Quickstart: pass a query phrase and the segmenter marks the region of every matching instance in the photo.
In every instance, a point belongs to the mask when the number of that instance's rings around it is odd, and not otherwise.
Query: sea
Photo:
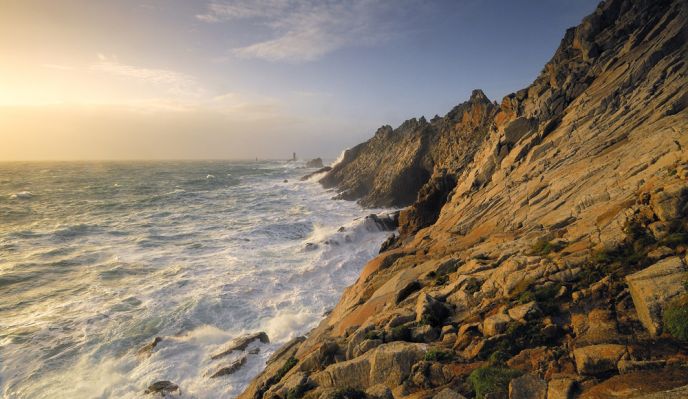
[[[178,385],[184,398],[235,398],[263,368],[269,356],[283,344],[315,327],[337,302],[344,288],[354,282],[365,262],[375,256],[389,232],[380,231],[366,215],[380,210],[363,209],[354,202],[333,200],[334,192],[323,189],[314,178],[301,182],[300,177],[312,171],[299,161],[169,161],[161,162],[58,162],[0,163],[0,394],[4,398],[142,398],[148,385],[164,379]],[[211,361],[211,356],[237,337],[260,331],[268,333],[270,343],[253,342],[246,352]],[[209,379],[211,372],[246,355],[246,364],[233,374]],[[163,338],[148,356],[138,351],[156,337]]]

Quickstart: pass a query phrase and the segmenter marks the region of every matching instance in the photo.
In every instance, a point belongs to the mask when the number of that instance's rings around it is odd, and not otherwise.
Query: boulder
[[[317,346],[316,349],[304,356],[299,366],[300,370],[310,372],[318,370],[321,370],[328,365],[334,362],[334,358],[339,350],[339,346],[334,342],[330,341],[326,341]]]
[[[326,388],[330,387],[343,388],[365,389],[370,386],[371,363],[368,356],[363,356],[350,360],[333,364],[329,366],[321,372],[312,375],[312,379],[316,382],[319,387]]]
[[[354,358],[364,354],[370,350],[383,344],[383,341],[379,339],[366,339],[355,347],[353,351],[353,356]]]
[[[536,302],[533,301],[528,303],[521,305],[516,306],[508,310],[509,317],[515,320],[519,321],[523,321],[530,318],[534,315],[539,312],[539,309]]]
[[[626,351],[626,346],[617,344],[598,344],[574,349],[573,353],[575,358],[576,367],[579,374],[592,375],[602,374],[617,370],[617,364]]]
[[[370,397],[378,399],[394,399],[392,392],[388,387],[383,384],[378,384],[366,389],[365,393]]]
[[[421,344],[401,342],[392,342],[378,347],[372,352],[371,359],[370,380],[371,384],[377,384],[381,383],[390,386],[396,386],[400,384],[409,376],[412,366],[424,357],[427,347],[425,344]]]
[[[686,292],[683,282],[688,278],[688,271],[682,260],[678,257],[671,257],[662,260],[638,272],[626,277],[629,288],[639,319],[647,330],[654,335],[659,335],[662,331],[662,315],[664,307],[673,299]]]
[[[547,383],[543,380],[530,374],[526,374],[522,376],[512,379],[509,384],[509,399],[547,399]]]
[[[439,325],[449,316],[450,312],[446,305],[433,297],[426,293],[421,293],[418,298],[416,306],[416,322],[423,322],[434,326]]]
[[[572,399],[574,394],[575,387],[576,381],[572,379],[568,378],[557,378],[549,381],[547,389],[547,399]]]
[[[402,383],[410,374],[413,365],[424,357],[427,348],[425,344],[401,342],[393,342],[381,345],[354,359],[329,365],[325,370],[312,376],[313,380],[321,387],[327,387],[365,389],[373,385],[382,384],[389,386],[396,386]]]
[[[305,372],[298,371],[288,376],[284,380],[274,385],[267,390],[263,396],[265,398],[287,398],[290,391],[305,390],[312,388],[314,384]]]
[[[502,313],[498,313],[491,316],[485,318],[483,325],[483,331],[484,335],[489,337],[497,335],[502,333],[506,331],[508,324],[512,321],[509,315]]]
[[[663,190],[656,192],[651,195],[650,204],[654,212],[661,221],[669,221],[677,219],[685,214],[685,210],[686,200],[688,196],[688,187],[685,183],[679,182],[679,184],[674,184],[664,187]]]
[[[449,388],[444,388],[438,393],[433,396],[433,399],[466,399],[464,396]]]

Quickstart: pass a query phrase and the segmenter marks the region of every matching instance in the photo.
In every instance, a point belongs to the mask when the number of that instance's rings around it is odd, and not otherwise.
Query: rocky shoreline
[[[384,125],[370,140],[347,151],[342,160],[320,180],[325,187],[336,188],[338,198],[358,201],[365,206],[407,207],[399,214],[399,235],[385,242],[381,254],[366,265],[356,283],[345,290],[338,305],[308,336],[295,339],[272,356],[263,371],[239,397],[247,399],[274,398],[551,398],[684,397],[688,389],[688,266],[688,118],[687,7],[686,2],[610,0],[603,3],[577,27],[569,29],[552,59],[531,86],[509,95],[497,104],[478,91],[443,117],[411,119],[396,129]]]

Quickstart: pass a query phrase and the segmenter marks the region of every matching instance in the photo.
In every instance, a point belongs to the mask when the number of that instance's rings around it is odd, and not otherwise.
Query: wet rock
[[[311,168],[323,168],[323,162],[321,158],[316,158],[306,162],[306,167]]]
[[[211,356],[211,359],[214,360],[225,356],[229,354],[234,351],[242,351],[246,349],[251,343],[257,340],[263,343],[270,343],[269,338],[265,332],[258,332],[256,333],[250,334],[239,337],[232,341],[228,346],[224,348],[219,352]]]
[[[219,367],[218,369],[211,373],[209,373],[209,378],[215,378],[232,374],[239,370],[246,362],[246,357],[242,357],[228,365]]]
[[[307,174],[300,178],[301,181],[305,181],[315,176],[323,173],[328,172],[333,169],[330,166],[326,166],[321,168],[314,172]]]
[[[159,394],[163,396],[177,392],[176,393],[181,396],[181,390],[178,385],[166,380],[157,381],[150,385],[144,392],[146,394]]]
[[[590,375],[602,374],[617,370],[617,364],[626,351],[625,345],[611,344],[598,344],[574,349],[573,353],[575,358],[576,367],[579,374]]]
[[[153,349],[162,341],[162,338],[156,336],[152,341],[141,348],[137,351],[138,356],[149,357],[152,353]]]
[[[664,308],[670,301],[686,291],[683,283],[688,277],[688,271],[682,260],[678,257],[671,257],[662,260],[638,272],[626,277],[632,298],[640,320],[645,328],[653,335],[659,335],[662,330],[662,314]]]
[[[543,380],[530,374],[526,374],[522,376],[512,379],[509,385],[509,399],[546,399],[547,393],[547,383]]]
[[[377,214],[371,214],[365,217],[365,222],[372,225],[377,227],[378,230],[385,231],[391,231],[396,230],[399,225],[399,212],[391,212],[393,213],[376,215]]]

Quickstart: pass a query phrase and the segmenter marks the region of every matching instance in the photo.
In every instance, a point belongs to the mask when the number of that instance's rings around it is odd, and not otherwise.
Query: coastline
[[[679,39],[686,30],[688,10],[677,1],[631,3],[613,0],[601,3],[579,26],[567,30],[556,53],[531,85],[494,103],[478,91],[444,117],[410,119],[395,129],[383,125],[370,140],[347,151],[341,162],[320,181],[338,190],[340,199],[359,199],[362,203],[408,206],[400,212],[400,235],[386,244],[383,252],[368,262],[353,285],[345,289],[335,309],[305,337],[294,340],[273,355],[261,375],[238,397],[245,399],[276,398],[334,399],[355,398],[521,398],[595,398],[632,392],[642,397],[688,385],[687,351],[679,336],[674,336],[662,313],[686,295],[688,233],[688,111],[685,105],[685,42]],[[655,78],[665,72],[660,85]]]

